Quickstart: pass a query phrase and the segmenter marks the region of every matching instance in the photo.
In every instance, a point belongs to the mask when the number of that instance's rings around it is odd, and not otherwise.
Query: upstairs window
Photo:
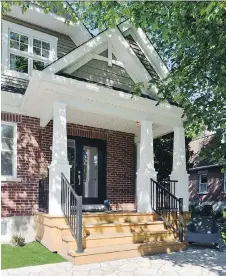
[[[207,172],[199,172],[199,180],[198,178],[199,184],[198,189],[198,193],[205,194],[208,192],[208,183]]]
[[[4,74],[15,76],[27,79],[31,75],[33,70],[43,70],[48,64],[53,62],[56,58],[57,44],[57,38],[16,24],[3,20],[2,35],[3,35],[2,54],[2,63],[3,67],[2,70]]]

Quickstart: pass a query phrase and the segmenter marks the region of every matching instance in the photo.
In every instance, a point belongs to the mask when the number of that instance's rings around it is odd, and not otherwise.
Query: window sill
[[[11,177],[9,177],[1,176],[1,181],[4,182],[21,182],[22,181],[21,178]]]
[[[197,195],[207,195],[209,193],[207,192],[198,192]]]
[[[30,78],[30,77],[27,73],[23,73],[12,70],[6,69],[4,70],[2,70],[2,75],[6,75],[12,77],[25,79],[23,80],[29,80]]]

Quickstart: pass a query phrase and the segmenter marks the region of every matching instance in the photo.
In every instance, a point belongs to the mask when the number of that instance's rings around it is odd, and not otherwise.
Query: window
[[[208,182],[207,184],[208,180],[207,177],[207,173],[199,173],[199,193],[207,193],[208,191]]]
[[[3,122],[2,124],[1,122],[1,176],[6,177],[12,177],[16,178],[16,124],[14,123]]]
[[[53,62],[56,58],[57,44],[57,38],[13,23],[3,20],[2,35],[3,33],[2,55],[3,73],[27,79],[31,74],[33,69],[36,70],[43,70],[48,64]]]
[[[224,188],[224,192],[226,192],[226,172],[224,172],[223,182]]]

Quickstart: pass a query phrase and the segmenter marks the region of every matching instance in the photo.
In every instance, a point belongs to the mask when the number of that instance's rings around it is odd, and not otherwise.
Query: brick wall
[[[40,127],[39,119],[20,115],[2,112],[2,121],[17,122],[17,177],[21,178],[21,182],[2,182],[2,216],[32,215],[37,208],[38,190],[38,184],[40,179],[40,175],[46,174],[48,166],[51,161],[51,152],[50,148],[52,144],[52,121],[44,128]],[[129,210],[134,209],[135,203],[135,158],[134,135],[132,134],[72,124],[68,124],[68,135],[106,140],[107,146],[107,169],[106,173],[107,198],[111,200],[114,209],[120,209]]]
[[[132,134],[102,129],[76,125],[68,124],[67,131],[68,135],[84,137],[105,140],[107,145],[106,159],[107,159],[106,177],[107,187],[107,199],[110,199],[113,209],[122,210],[131,210],[135,208],[135,154],[134,135]]]
[[[198,174],[198,170],[189,172],[190,176],[189,181],[189,183],[190,201],[196,201],[200,199],[200,196],[202,197],[202,200],[207,201],[212,201],[216,202],[221,201],[226,201],[226,193],[223,192],[223,175],[221,172],[221,167],[211,167],[213,168],[204,169],[202,170],[207,170],[208,186],[208,192],[206,195],[199,195],[198,192],[198,179],[199,175]]]
[[[21,115],[2,113],[2,120],[17,123],[17,177],[21,178],[22,182],[2,182],[1,188],[2,206],[2,216],[8,216],[31,215],[37,207],[37,196],[38,190],[39,170],[40,148],[39,140],[40,136],[39,120],[35,118],[21,116]]]

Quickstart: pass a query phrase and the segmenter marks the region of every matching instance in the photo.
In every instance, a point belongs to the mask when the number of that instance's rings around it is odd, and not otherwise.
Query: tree
[[[152,79],[151,84],[155,84],[158,88],[159,101],[173,101],[184,108],[184,114],[187,119],[185,124],[187,135],[192,138],[198,135],[206,128],[210,131],[214,131],[218,130],[216,134],[220,136],[226,128],[226,61],[225,57],[226,33],[226,2],[188,2],[179,1],[171,2],[127,1],[123,2],[117,1],[98,1],[84,2],[70,1],[70,5],[65,6],[65,1],[59,1],[55,2],[49,1],[44,2],[40,1],[46,13],[55,11],[60,14],[69,14],[66,18],[67,23],[71,21],[77,22],[78,18],[92,29],[98,28],[99,30],[114,27],[123,20],[128,19],[137,27],[141,27],[144,29],[159,53],[168,66],[170,71],[166,79],[156,81]],[[16,1],[18,2],[2,2],[2,9],[3,13],[8,12],[13,4],[20,6],[25,12],[31,2]],[[217,159],[224,158],[226,151],[226,144],[221,144],[215,153]]]
[[[172,172],[173,162],[173,146],[174,140],[173,133],[170,133],[162,137],[156,138],[154,141],[154,153],[155,157],[154,158],[155,164],[155,168],[158,173],[157,177],[158,177],[159,180],[167,179],[171,173]],[[193,153],[189,151],[189,145],[190,139],[186,139],[185,143],[186,147],[186,158],[187,170],[191,165],[189,162],[189,160],[192,154]]]

